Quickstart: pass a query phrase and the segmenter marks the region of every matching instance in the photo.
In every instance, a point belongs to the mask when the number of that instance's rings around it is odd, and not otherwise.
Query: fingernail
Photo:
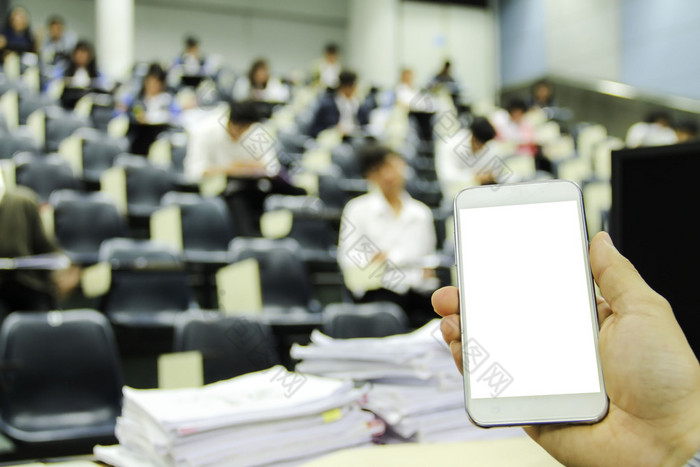
[[[614,245],[610,236],[607,232],[603,231],[602,232],[602,240],[611,246],[615,246]]]

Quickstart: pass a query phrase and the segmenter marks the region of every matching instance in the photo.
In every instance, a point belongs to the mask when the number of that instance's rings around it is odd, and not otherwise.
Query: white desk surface
[[[389,467],[393,466],[410,467],[414,466],[419,467],[440,465],[461,466],[504,466],[533,467],[562,466],[543,449],[528,437],[524,436],[513,438],[446,443],[432,443],[426,444],[410,443],[362,447],[337,451],[304,464],[303,467],[354,467],[358,466],[369,467]]]

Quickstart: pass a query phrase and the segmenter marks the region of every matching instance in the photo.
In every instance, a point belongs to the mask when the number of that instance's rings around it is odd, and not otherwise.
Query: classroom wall
[[[545,37],[548,72],[582,78],[603,79],[617,81],[621,80],[621,19],[620,0],[545,0]]]
[[[398,67],[397,58],[398,43],[397,38],[399,0],[351,0],[349,4],[349,18],[347,34],[347,64],[356,71],[364,82],[385,87],[395,85]]]
[[[333,41],[344,47],[347,26],[348,0],[295,0],[291,3],[271,0],[135,0],[135,59],[142,61],[157,59],[169,61],[180,52],[184,36],[192,32],[200,39],[202,48],[207,54],[219,54],[224,62],[245,73],[253,59],[264,55],[270,62],[273,72],[287,73],[298,67],[312,62],[321,56],[324,44]],[[95,9],[93,0],[20,0],[12,3],[26,6],[31,13],[33,25],[42,26],[50,14],[60,12],[65,17],[69,27],[80,36],[95,41],[94,23]]]
[[[545,0],[501,0],[494,2],[498,9],[498,14],[500,65],[500,78],[502,85],[507,86],[538,78],[547,73],[548,63],[546,50],[545,13]]]
[[[269,59],[273,72],[288,73],[300,67],[307,68],[320,56],[325,43],[336,42],[341,46],[344,63],[358,71],[364,82],[386,86],[394,85],[402,65],[414,68],[417,83],[424,84],[436,73],[446,58],[452,59],[454,74],[466,87],[469,97],[492,100],[497,88],[495,72],[496,42],[492,11],[480,8],[395,0],[135,0],[135,45],[134,58],[139,61],[170,60],[180,51],[183,37],[192,32],[200,38],[203,50],[210,54],[219,54],[224,62],[244,73],[255,58],[263,55]],[[21,0],[12,3],[26,6],[32,14],[33,24],[41,27],[50,14],[61,11],[69,26],[80,36],[95,41],[95,8],[93,0]]]
[[[621,66],[622,70],[621,79],[629,84],[652,91],[700,99],[700,87],[697,80],[700,75],[700,57],[695,49],[700,40],[700,3],[696,0],[621,0],[622,31],[621,38],[623,51]]]
[[[496,31],[493,12],[484,8],[450,5],[431,4],[427,2],[404,1],[399,4],[398,57],[398,67],[407,66],[414,70],[416,81],[422,85],[431,79],[441,68],[446,59],[451,59],[453,75],[466,89],[466,98],[475,101],[484,99],[493,102],[498,85],[496,73],[497,47]]]
[[[695,98],[700,98],[700,87],[697,83],[697,77],[700,73],[700,55],[693,52],[693,46],[700,41],[700,2],[695,0],[545,0],[500,0],[495,3],[500,10],[499,19],[501,78],[504,85],[515,85],[550,73],[581,79],[607,80],[623,82],[647,92]]]

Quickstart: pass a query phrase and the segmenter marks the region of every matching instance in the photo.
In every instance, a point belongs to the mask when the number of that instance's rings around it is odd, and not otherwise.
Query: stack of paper
[[[311,336],[311,344],[307,346],[293,345],[291,352],[292,358],[303,360],[295,366],[299,373],[351,378],[358,383],[373,382],[364,407],[383,419],[399,439],[421,441],[450,441],[524,435],[521,429],[484,430],[471,425],[464,408],[463,380],[454,363],[448,347],[442,339],[438,320],[434,320],[423,327],[409,334],[380,338],[334,339],[314,330]]]
[[[370,443],[374,437],[383,434],[384,424],[371,414],[360,409],[360,403],[366,398],[367,388],[355,388],[351,381],[291,373],[280,366],[194,389],[156,390],[137,390],[125,387],[122,416],[117,421],[116,433],[121,445],[108,447],[96,446],[95,455],[99,460],[115,466],[177,466],[295,464],[333,450]]]

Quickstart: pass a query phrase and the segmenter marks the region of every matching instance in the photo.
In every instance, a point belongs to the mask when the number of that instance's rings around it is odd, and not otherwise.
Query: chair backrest
[[[324,202],[327,207],[339,210],[342,210],[347,202],[351,199],[351,196],[340,186],[338,177],[330,174],[323,174],[318,176],[318,192],[320,199]]]
[[[22,125],[26,124],[28,116],[35,111],[43,107],[46,107],[52,104],[51,100],[47,96],[24,91],[19,93],[18,108],[19,124]]]
[[[46,109],[46,129],[45,138],[47,151],[54,152],[58,150],[61,141],[70,136],[77,130],[81,128],[90,127],[90,120],[80,117],[59,107],[51,107]]]
[[[92,95],[93,102],[91,108],[90,117],[94,127],[105,132],[109,122],[113,117],[115,105],[114,104],[114,99],[111,95],[98,93]]]
[[[322,331],[331,337],[339,338],[381,337],[408,332],[409,328],[408,319],[405,312],[396,304],[389,302],[376,302],[363,304],[328,304],[323,311],[323,324]]]
[[[79,190],[83,187],[80,182],[75,176],[70,166],[60,155],[54,154],[43,156],[44,157],[29,153],[18,153],[14,158],[16,167],[15,171],[17,184],[25,186],[36,192],[41,200],[45,202],[53,192],[62,189]]]
[[[49,199],[50,204],[54,207],[54,231],[59,244],[70,253],[92,253],[96,256],[102,241],[111,238],[128,236],[128,230],[125,218],[120,213],[111,199],[100,193],[81,193],[69,190],[61,190],[53,193]]]
[[[140,240],[128,238],[113,238],[104,241],[99,250],[99,261],[109,263],[114,269],[181,269],[183,265],[182,260],[178,252],[169,246],[147,240]]]
[[[171,192],[164,195],[160,204],[164,206],[173,205],[179,206],[181,213],[182,237],[184,250],[201,251],[225,251],[236,232],[229,212],[223,200],[219,198],[205,198],[193,193],[185,193]]]
[[[300,248],[297,242],[291,239],[276,240],[256,238],[236,238],[231,243],[230,249],[233,262],[253,258],[258,262],[263,306],[295,307],[294,306],[308,307],[312,298],[311,286],[308,271],[300,256]]]
[[[337,244],[337,234],[333,230],[329,220],[325,217],[327,210],[325,204],[319,198],[311,196],[295,196],[271,195],[266,198],[264,208],[266,212],[278,210],[289,210],[292,214],[292,224],[291,229],[287,236],[297,241],[302,249],[323,250],[328,251]]]
[[[101,308],[107,313],[129,311],[145,313],[155,313],[165,311],[186,311],[194,306],[192,294],[182,261],[178,254],[171,247],[145,240],[136,240],[119,238],[104,241],[99,252],[99,260],[110,264],[112,268],[110,289],[103,299]]]
[[[343,173],[344,177],[358,179],[362,178],[362,176],[356,154],[355,150],[351,144],[343,143],[334,148],[331,152],[331,159],[333,163],[340,167]]]
[[[117,347],[110,325],[104,316],[93,310],[76,310],[61,312],[16,312],[6,318],[0,331],[0,361],[12,367],[2,378],[5,384],[0,395],[0,415],[5,426],[25,432],[66,429],[79,424],[89,425],[98,421],[115,420],[121,409],[121,390],[123,382]]]
[[[174,189],[175,185],[171,174],[165,169],[151,165],[146,159],[141,156],[132,156],[127,159],[122,155],[117,158],[115,165],[124,167],[126,182],[126,199],[130,208],[129,212],[133,212],[133,207],[139,206],[144,207],[150,207],[154,209],[159,206],[163,196]],[[133,160],[138,160],[138,163],[134,163]]]
[[[268,324],[244,317],[225,317],[217,312],[203,314],[195,313],[184,313],[176,320],[174,346],[174,351],[200,351],[203,357],[204,383],[208,384],[252,372],[266,369],[280,363],[273,334]]]
[[[41,153],[41,147],[39,142],[34,137],[28,129],[24,128],[18,128],[6,134],[3,134],[0,140],[0,159],[7,159],[11,158],[16,154],[22,152],[28,152],[36,154]]]
[[[100,132],[83,132],[85,136],[82,141],[82,164],[86,177],[98,178],[101,172],[113,166],[115,160],[118,155],[126,151],[127,146],[123,140],[111,137],[104,133]]]
[[[144,314],[150,314],[163,312],[184,311],[196,307],[192,300],[192,295],[185,271],[169,270],[164,271],[152,270],[118,270],[112,272],[110,290],[103,298],[101,308],[106,314],[121,312],[136,312]]]

